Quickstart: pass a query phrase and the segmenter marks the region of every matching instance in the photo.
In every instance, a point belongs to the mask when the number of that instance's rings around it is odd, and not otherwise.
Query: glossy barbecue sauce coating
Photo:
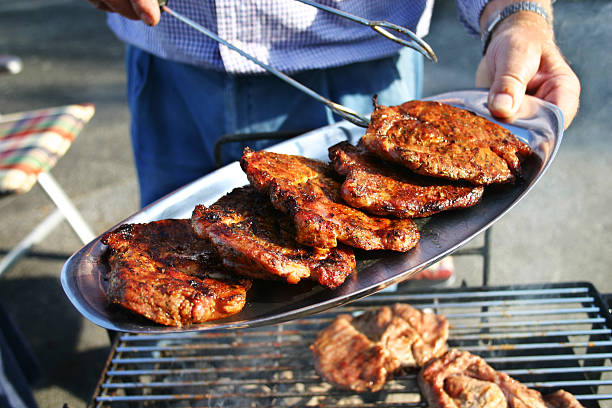
[[[126,224],[105,235],[101,241],[110,247],[107,299],[111,302],[120,305],[158,323],[173,326],[180,326],[228,317],[242,310],[246,302],[246,293],[251,284],[248,280],[232,280],[223,269],[222,263],[209,241],[197,238],[193,232],[189,220],[168,219],[144,224]],[[211,276],[223,275],[229,279],[218,279]]]
[[[408,251],[416,245],[420,237],[416,224],[410,219],[396,220],[371,216],[344,203],[340,195],[341,184],[333,176],[333,171],[329,165],[323,162],[299,156],[262,151],[256,152],[246,148],[240,162],[252,186],[258,191],[268,196],[275,207],[292,218],[297,228],[297,241],[310,246],[321,248],[336,247],[339,242],[365,250],[385,249],[399,251]]]
[[[369,151],[384,159],[398,163],[419,174],[455,180],[467,181],[477,185],[487,185],[511,181],[520,175],[520,162],[531,153],[531,148],[503,127],[473,113],[444,103],[428,101],[410,101],[400,105],[389,107],[377,105],[366,133],[362,138],[362,142]]]
[[[209,207],[197,205],[192,214],[192,226],[197,236],[210,240],[223,259],[223,263],[227,268],[245,276],[257,279],[278,279],[294,284],[304,279],[311,279],[328,288],[334,288],[342,284],[355,268],[355,257],[351,248],[344,246],[323,249],[305,246],[297,242],[295,227],[290,218],[273,207],[267,196],[257,193],[250,185],[234,189]]]
[[[400,218],[426,217],[446,210],[469,207],[478,204],[484,192],[483,186],[475,186],[468,183],[452,181],[437,178],[420,176],[403,167],[381,159],[366,150],[363,145],[353,146],[347,142],[341,142],[329,148],[329,155],[336,172],[346,177],[342,185],[341,194],[345,202],[353,207],[362,209],[371,214],[383,216],[394,216]]]

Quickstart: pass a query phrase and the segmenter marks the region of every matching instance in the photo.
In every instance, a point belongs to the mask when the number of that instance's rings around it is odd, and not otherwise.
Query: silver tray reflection
[[[511,124],[500,123],[530,145],[535,153],[523,163],[524,179],[510,186],[487,188],[481,203],[469,209],[450,211],[422,219],[417,222],[422,236],[418,246],[406,254],[382,251],[357,252],[358,263],[356,272],[339,288],[330,290],[308,282],[293,285],[256,281],[248,294],[246,306],[240,313],[226,319],[180,328],[166,327],[107,304],[105,295],[106,247],[98,237],[70,257],[62,268],[61,281],[65,292],[72,303],[87,319],[104,328],[117,331],[158,333],[182,331],[198,331],[225,328],[238,328],[276,323],[325,310],[371,294],[403,280],[461,247],[497,221],[524,197],[543,175],[554,158],[563,137],[563,119],[558,107],[528,96],[519,118]],[[249,183],[238,163],[234,162],[181,188],[126,219],[122,223],[146,222],[168,218],[188,218],[196,204],[209,205],[234,188]],[[269,150],[327,160],[327,147],[344,140],[350,140],[354,145],[365,131],[345,121],[307,133],[274,146]],[[482,90],[468,90],[437,95],[426,99],[437,100],[459,106],[491,119],[486,106],[487,93]]]

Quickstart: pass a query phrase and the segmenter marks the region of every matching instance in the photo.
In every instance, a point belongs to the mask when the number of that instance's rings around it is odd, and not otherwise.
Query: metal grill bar
[[[598,341],[596,342],[583,342],[551,343],[542,343],[520,344],[504,344],[494,345],[472,346],[465,346],[460,348],[469,351],[486,351],[509,350],[521,350],[544,349],[573,348],[580,347],[589,348],[587,347],[612,346],[612,341]]]
[[[516,356],[508,357],[488,357],[487,360],[490,363],[499,363],[511,361],[517,362],[540,361],[548,361],[577,360],[600,359],[604,360],[607,359],[612,359],[612,353],[595,353],[591,354],[551,355]]]
[[[513,333],[493,333],[489,334],[467,335],[453,336],[451,340],[472,340],[503,339],[532,338],[539,337],[562,336],[590,335],[603,334],[608,334],[612,333],[612,330],[608,329],[600,329],[598,330],[584,330],[562,331],[525,332]]]
[[[128,396],[122,397],[102,396],[97,400],[101,402],[133,402],[164,401],[174,401],[189,400],[193,401],[210,400],[217,400],[232,397],[231,395],[227,396],[222,394],[218,395],[204,394],[187,394],[179,395],[174,394],[170,395],[142,396]],[[350,405],[346,404],[336,405],[325,405],[330,408],[336,407],[349,408],[357,407],[361,408],[380,407],[382,406],[390,408],[399,407],[427,407],[427,404],[421,402],[409,403],[381,403],[376,402],[372,403],[365,403],[357,405]]]
[[[485,297],[498,298],[528,296],[535,296],[540,297],[550,295],[589,293],[589,288],[581,287],[573,288],[550,288],[528,289],[520,289],[473,291],[466,291],[443,293],[436,292],[416,294],[416,293],[391,295],[383,294],[377,294],[374,299],[368,299],[372,302],[386,303],[401,300],[407,301],[408,299],[412,301],[424,299],[436,299],[443,300],[461,298],[480,298]]]
[[[456,332],[463,329],[471,329],[496,328],[509,327],[548,326],[557,325],[561,326],[580,325],[592,325],[596,323],[605,323],[605,318],[599,316],[585,319],[534,320],[526,321],[510,321],[488,322],[466,324],[452,323],[452,331]],[[188,339],[193,340],[210,338],[210,335],[199,333],[172,333],[165,335],[125,335],[120,337],[123,342],[142,342],[164,340],[184,340]],[[300,335],[304,336],[307,332],[306,330],[277,330],[273,331],[253,331],[248,334],[249,337],[266,337],[280,335]],[[317,318],[310,319],[310,323],[314,324],[329,323],[333,317],[323,319]],[[241,335],[234,333],[226,333],[214,337],[221,338],[236,337]],[[436,305],[436,308],[443,309],[448,307],[445,305]]]
[[[612,371],[612,367],[565,367],[561,368],[546,368],[540,369],[536,368],[534,369],[504,370],[508,375],[512,375],[541,374],[563,373],[578,372],[582,373],[591,372],[603,372]]]
[[[482,340],[505,339],[513,339],[528,338],[532,339],[544,337],[559,336],[591,335],[604,334],[610,334],[612,330],[606,329],[599,330],[571,331],[530,332],[522,333],[488,333],[475,335],[453,336],[449,338],[449,342],[465,340]],[[200,344],[193,346],[185,347],[180,345],[172,346],[151,346],[129,347],[118,347],[116,351],[123,352],[146,352],[179,351],[188,348],[192,350],[229,349],[238,349],[242,348],[247,349],[251,348],[249,344],[237,344],[218,345],[217,347],[210,347],[206,344]],[[255,342],[251,343],[252,347],[260,349],[267,348],[293,348],[302,346],[307,343],[301,341],[279,345],[277,342]],[[562,343],[562,347],[578,347],[592,345],[599,345],[604,346],[611,345],[612,341],[607,342],[592,342],[588,344],[572,343]],[[533,343],[542,347],[547,347],[551,344],[560,344],[558,343]],[[530,344],[526,344],[523,346],[530,346]]]
[[[512,357],[498,358],[486,358],[491,363],[541,361],[558,361],[567,360],[576,361],[583,360],[606,359],[612,358],[612,354],[606,354],[545,356]],[[202,373],[201,369],[144,369],[140,370],[111,370],[107,371],[107,376],[153,376],[184,375]],[[560,372],[603,372],[612,371],[612,367],[585,367],[582,366],[573,368],[569,367],[559,368],[533,368],[521,370],[504,370],[507,374],[511,375],[551,373]]]
[[[149,387],[153,388],[158,387],[175,387],[199,385],[203,386],[220,385],[233,385],[256,384],[272,385],[283,384],[290,384],[295,381],[289,380],[279,380],[257,379],[250,380],[214,381],[193,381],[171,382],[158,382],[136,383],[129,383],[129,382],[117,384],[116,383],[102,384],[103,388],[111,389],[128,388]],[[320,381],[320,378],[315,376],[307,378],[300,378],[300,382],[315,382]]]
[[[595,300],[591,297],[579,297],[577,298],[572,298],[550,299],[546,298],[542,299],[516,300],[504,300],[473,302],[475,301],[463,302],[434,303],[422,304],[415,304],[415,307],[420,309],[431,308],[456,309],[479,307],[488,307],[499,306],[510,307],[514,306],[527,307],[538,305],[569,304],[574,303],[592,302]]]
[[[544,326],[559,325],[563,326],[583,324],[605,323],[605,319],[602,317],[596,317],[598,318],[584,319],[551,320],[549,321],[527,321],[515,322],[511,321],[505,322],[489,322],[476,325],[453,324],[452,328],[454,332],[463,329],[485,328],[506,327],[515,327],[538,326]]]
[[[112,351],[104,378],[92,403],[101,408],[118,404],[177,407],[190,406],[303,406],[310,405],[330,407],[425,407],[416,382],[417,372],[411,372],[392,379],[379,393],[355,395],[333,387],[321,380],[314,368],[309,347],[318,332],[340,313],[358,313],[387,304],[403,302],[445,314],[451,322],[449,345],[481,355],[495,368],[505,372],[527,385],[547,393],[562,387],[571,392],[587,407],[599,407],[603,401],[612,401],[612,326],[609,314],[595,289],[587,284],[561,284],[542,287],[499,288],[490,290],[449,290],[415,294],[406,292],[375,295],[341,308],[275,326],[233,331],[180,333],[167,335],[121,335]]]
[[[530,383],[526,382],[524,384],[529,387],[536,387],[540,388],[553,387],[555,388],[560,387],[583,386],[612,385],[612,380],[589,380],[585,381],[560,381],[538,382],[534,382]]]
[[[450,313],[444,314],[450,319],[486,317],[502,317],[507,318],[515,316],[545,315],[571,314],[586,313],[595,313],[599,311],[599,308],[595,307],[590,307],[586,308],[561,309],[549,310],[514,310],[511,312],[504,311],[494,312],[468,313],[455,313],[457,314]]]

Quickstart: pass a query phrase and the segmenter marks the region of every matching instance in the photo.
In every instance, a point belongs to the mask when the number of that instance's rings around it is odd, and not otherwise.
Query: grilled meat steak
[[[315,358],[315,367],[319,374],[335,385],[359,392],[368,391],[377,391],[382,389],[388,377],[402,367],[421,367],[432,358],[445,353],[449,326],[445,317],[423,312],[404,304],[396,304],[391,307],[382,307],[354,318],[349,315],[340,315],[326,328],[319,333],[311,348]]]
[[[546,402],[550,408],[584,408],[572,394],[564,390],[559,390],[551,394],[544,396]]]
[[[334,288],[342,284],[355,267],[355,257],[351,248],[343,246],[327,249],[312,248],[297,243],[295,239],[295,226],[289,217],[272,207],[267,197],[258,193],[250,186],[235,189],[208,208],[199,205],[193,210],[192,225],[197,235],[210,239],[222,257],[224,265],[240,274],[255,278],[266,279],[283,279],[290,283],[296,283],[303,279],[310,278],[329,288]]]
[[[348,315],[339,315],[329,327],[320,332],[311,348],[315,358],[315,367],[318,373],[328,381],[342,388],[350,389],[358,392],[369,391],[377,391],[383,388],[388,374],[387,362],[388,358],[388,352],[383,346],[372,341],[352,326],[352,317]]]
[[[426,313],[407,304],[403,303],[397,303],[392,306],[393,314],[398,317],[406,321],[419,335],[420,341],[413,344],[412,349],[417,364],[417,366],[424,366],[428,361],[445,353],[447,348],[446,344],[449,334],[449,323],[445,316],[432,313]]]
[[[118,304],[161,324],[173,326],[180,326],[223,318],[237,313],[244,307],[250,282],[246,280],[238,281],[211,278],[210,275],[223,274],[220,261],[209,241],[197,238],[193,232],[189,220],[177,220],[170,219],[144,224],[126,224],[105,235],[101,241],[110,247],[109,261],[110,269],[108,280],[109,284],[107,295],[109,302]]]
[[[431,360],[429,364],[422,369],[418,378],[421,389],[431,408],[483,407],[518,408],[523,407],[527,408],[582,407],[571,394],[564,392],[558,392],[543,398],[539,392],[528,388],[506,374],[495,370],[486,363],[484,359],[468,352],[451,349],[441,357]],[[562,405],[567,403],[576,405]]]
[[[249,180],[256,190],[269,196],[274,206],[291,217],[295,223],[297,230],[297,241],[310,246],[321,248],[335,247],[339,241],[348,245],[366,250],[383,249],[399,251],[408,251],[416,245],[419,239],[419,231],[412,220],[393,220],[370,216],[343,203],[340,194],[340,183],[332,178],[332,171],[328,165],[320,161],[298,156],[274,153],[265,151],[255,152],[246,148],[240,162]]]
[[[417,175],[404,168],[384,161],[367,151],[361,144],[356,147],[347,142],[341,142],[329,148],[329,156],[336,172],[346,177],[341,189],[342,199],[352,207],[363,209],[372,214],[384,216],[395,216],[399,218],[425,217],[449,209],[470,207],[478,203],[484,191],[484,187],[455,183]]]
[[[367,149],[382,158],[399,163],[420,174],[455,180],[463,180],[479,185],[486,185],[510,181],[520,174],[520,161],[532,152],[530,147],[504,128],[484,118],[462,109],[438,102],[424,101],[410,101],[400,105],[389,107],[376,105],[368,128],[362,140]]]

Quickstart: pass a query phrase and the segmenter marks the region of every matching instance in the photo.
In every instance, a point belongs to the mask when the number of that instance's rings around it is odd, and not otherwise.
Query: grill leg
[[[488,286],[489,282],[490,267],[491,261],[490,246],[491,238],[491,234],[492,228],[488,228],[485,232],[484,236],[483,255],[483,271],[482,282],[483,286]]]

